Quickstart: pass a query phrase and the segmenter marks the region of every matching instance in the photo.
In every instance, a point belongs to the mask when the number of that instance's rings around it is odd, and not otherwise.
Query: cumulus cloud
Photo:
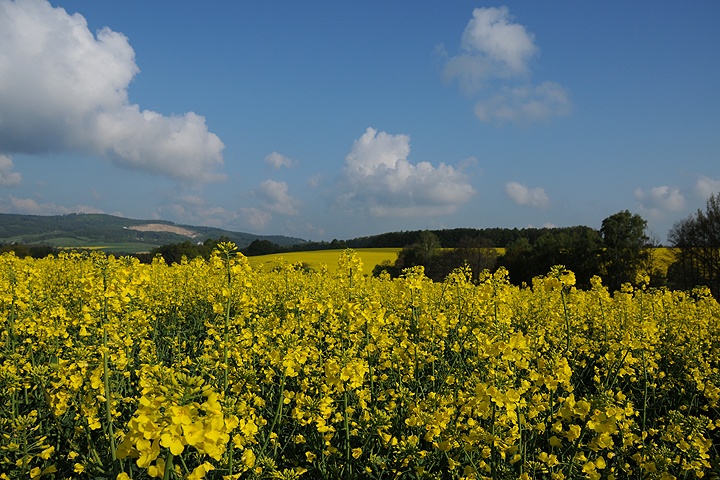
[[[298,202],[288,192],[288,185],[284,182],[279,182],[272,180],[265,180],[256,191],[256,195],[263,203],[264,208],[271,212],[286,215],[295,215],[298,213],[297,206]]]
[[[309,178],[308,179],[306,183],[308,187],[313,188],[317,188],[321,183],[323,178],[323,174],[316,174],[314,175],[313,175]]]
[[[157,219],[171,219],[183,223],[196,224],[219,227],[225,225],[239,217],[238,213],[221,207],[209,205],[205,199],[201,195],[195,194],[183,194],[176,196],[171,196],[166,203],[158,207],[154,215]]]
[[[466,91],[471,92],[481,88],[486,80],[495,77],[505,78],[520,75],[525,75],[528,71],[528,62],[539,50],[534,41],[534,35],[528,32],[524,26],[513,22],[507,7],[474,8],[472,18],[464,30],[461,40],[461,54],[448,59],[443,72],[447,81],[457,79]]]
[[[0,103],[0,152],[39,154],[51,152],[77,152],[107,157],[120,166],[141,170],[182,180],[200,183],[223,180],[224,176],[214,171],[223,165],[222,151],[224,146],[218,136],[208,131],[204,117],[191,112],[181,115],[165,116],[130,103],[128,99],[128,85],[139,70],[136,64],[134,51],[125,36],[106,27],[94,34],[88,28],[85,18],[78,14],[69,15],[63,8],[54,8],[46,0],[27,0],[15,2],[3,0],[0,4]]]
[[[355,205],[375,216],[440,215],[454,212],[458,206],[468,201],[476,193],[463,172],[443,163],[436,167],[428,162],[413,164],[406,160],[410,152],[410,138],[406,135],[394,135],[368,128],[364,134],[354,142],[351,151],[347,154],[344,176],[346,191],[340,198],[342,202]]]
[[[707,199],[712,195],[716,195],[720,194],[720,179],[715,179],[705,176],[701,176],[696,183],[696,190],[699,195],[703,198]]]
[[[540,187],[530,188],[518,182],[508,182],[505,189],[507,196],[517,204],[523,206],[528,206],[540,208],[546,208],[549,204],[549,199],[543,188]]]
[[[276,169],[283,167],[289,168],[295,165],[295,161],[290,158],[279,153],[274,151],[265,157],[264,161]]]
[[[477,103],[475,107],[475,112],[478,118],[485,122],[516,122],[540,120],[551,117],[567,115],[571,109],[571,102],[567,93],[561,86],[553,82],[545,82],[536,86],[527,85],[511,88],[503,88],[501,92]]]
[[[9,202],[3,200],[4,206],[3,210],[11,213],[33,215],[57,215],[73,213],[105,213],[104,211],[85,205],[76,205],[72,207],[67,207],[50,202],[40,203],[33,199],[29,198],[18,198],[10,195]]]
[[[246,208],[242,208],[241,210],[246,222],[255,228],[261,229],[265,227],[270,221],[272,217],[270,213],[260,209],[253,207]]]
[[[482,122],[494,122],[538,120],[569,113],[571,106],[569,96],[563,87],[554,82],[544,82],[536,86],[528,82],[530,74],[530,62],[539,52],[534,35],[522,25],[514,22],[507,7],[474,8],[473,15],[462,34],[460,54],[446,58],[443,74],[445,81],[457,81],[464,93],[481,96],[475,107],[475,113]],[[438,51],[447,56],[444,46]]]
[[[685,206],[685,198],[678,188],[667,186],[652,187],[649,191],[639,188],[634,191],[636,199],[640,202],[640,210],[646,212],[653,217],[660,217],[666,212],[678,212],[683,210]]]
[[[13,162],[11,158],[5,155],[0,154],[0,186],[12,186],[20,184],[22,180],[21,174],[13,171]]]

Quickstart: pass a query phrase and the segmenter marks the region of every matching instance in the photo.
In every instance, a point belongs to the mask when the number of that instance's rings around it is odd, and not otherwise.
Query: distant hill
[[[57,247],[88,247],[102,249],[106,251],[131,253],[150,250],[158,246],[187,241],[195,243],[204,241],[209,238],[217,239],[221,237],[225,237],[236,243],[239,248],[244,248],[255,240],[267,240],[277,245],[288,246],[306,242],[302,239],[277,235],[265,236],[210,227],[183,225],[161,220],[138,220],[103,214],[72,214],[51,216],[0,214],[0,244],[17,243],[32,245],[47,245]]]

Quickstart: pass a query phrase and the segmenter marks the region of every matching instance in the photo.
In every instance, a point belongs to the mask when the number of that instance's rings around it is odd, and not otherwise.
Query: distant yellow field
[[[297,263],[306,263],[313,269],[318,270],[323,263],[331,272],[336,270],[338,258],[342,250],[334,249],[327,250],[295,252],[248,257],[250,265],[255,269],[269,270],[283,262],[292,264]],[[364,273],[370,274],[375,265],[380,264],[384,261],[394,262],[401,248],[365,248],[355,250],[362,260]],[[674,259],[673,249],[664,247],[652,249],[652,254],[658,268],[664,273]],[[505,248],[497,248],[498,255],[503,255]]]
[[[263,270],[269,270],[283,262],[292,264],[297,263],[306,263],[313,269],[318,270],[322,264],[327,265],[328,271],[336,271],[338,259],[343,250],[338,249],[332,250],[323,250],[315,251],[295,252],[248,257],[249,263],[254,269],[262,267]],[[401,248],[363,248],[354,250],[362,260],[364,273],[371,274],[373,267],[385,261],[394,262]]]
[[[659,247],[651,250],[653,256],[653,260],[656,262],[657,266],[663,273],[667,273],[668,268],[675,260],[675,254],[673,248],[663,247]]]

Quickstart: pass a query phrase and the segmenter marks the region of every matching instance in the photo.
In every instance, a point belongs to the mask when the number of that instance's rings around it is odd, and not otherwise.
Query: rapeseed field
[[[277,254],[272,254],[248,257],[249,264],[255,269],[271,269],[283,264],[304,264],[309,268],[315,270],[326,268],[328,272],[334,272],[337,268],[337,259],[342,250],[334,249],[326,250],[291,252]],[[394,263],[401,248],[361,248],[359,249],[354,249],[355,254],[360,257],[363,263],[369,266],[369,271],[376,265],[386,262]]]
[[[720,307],[704,288],[687,293],[648,289],[646,277],[612,295],[596,278],[590,290],[576,290],[573,273],[559,265],[524,289],[510,284],[503,268],[472,283],[470,272],[459,268],[442,283],[429,282],[421,268],[408,269],[400,279],[367,277],[356,251],[339,252],[336,267],[305,271],[285,262],[272,269],[254,269],[232,244],[222,244],[212,258],[168,266],[159,261],[146,266],[131,258],[71,253],[39,260],[0,255],[0,473],[0,478],[225,479],[367,478],[488,479],[644,479],[717,478],[720,414]]]

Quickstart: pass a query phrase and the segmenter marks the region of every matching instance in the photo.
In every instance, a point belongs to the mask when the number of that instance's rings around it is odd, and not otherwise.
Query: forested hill
[[[73,214],[50,216],[0,214],[0,244],[18,243],[30,245],[70,246],[123,245],[130,247],[135,244],[143,247],[156,246],[187,241],[195,243],[211,238],[216,239],[223,237],[235,242],[241,249],[255,240],[267,240],[279,245],[287,246],[305,242],[303,239],[276,235],[266,236],[202,226],[179,225],[172,222],[160,220],[138,220],[103,214]]]
[[[245,250],[246,255],[261,255],[286,252],[352,248],[402,248],[418,243],[424,234],[431,233],[444,248],[462,248],[483,246],[488,247],[505,248],[521,240],[531,245],[535,244],[540,238],[550,236],[563,239],[574,238],[591,237],[600,234],[598,230],[585,226],[575,226],[571,227],[537,228],[461,228],[437,230],[421,230],[389,232],[371,236],[360,237],[343,240],[334,239],[330,242],[324,241],[281,246],[264,240],[253,241]]]
[[[522,238],[526,239],[532,244],[546,233],[558,234],[563,233],[570,234],[583,232],[591,228],[583,226],[550,228],[485,228],[481,229],[469,228],[461,228],[438,230],[429,230],[439,240],[442,247],[451,248],[461,247],[468,241],[475,243],[480,240],[484,243],[496,247],[505,247]],[[417,230],[413,231],[404,231],[392,232],[371,236],[355,238],[344,242],[349,248],[401,248],[416,243],[419,239],[423,231]]]

